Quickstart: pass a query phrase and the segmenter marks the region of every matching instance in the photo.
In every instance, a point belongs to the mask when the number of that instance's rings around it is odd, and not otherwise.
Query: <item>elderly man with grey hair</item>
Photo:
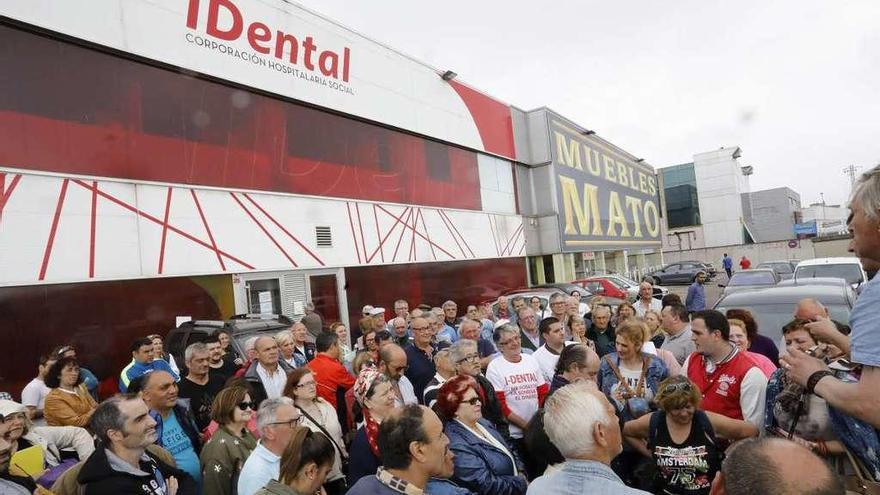
[[[196,342],[187,347],[184,354],[188,374],[179,381],[178,385],[179,389],[178,393],[180,398],[189,399],[190,409],[200,432],[210,425],[213,400],[215,396],[223,387],[225,381],[222,376],[210,373],[209,357],[210,353],[208,346],[202,342]]]
[[[796,349],[790,349],[787,355],[780,359],[790,378],[805,388],[807,393],[813,393],[825,399],[831,407],[837,411],[867,423],[875,429],[880,428],[880,394],[875,393],[880,387],[880,313],[876,310],[880,302],[880,277],[875,277],[863,287],[850,316],[850,349],[851,361],[860,365],[862,370],[858,382],[844,381],[837,378],[824,362]],[[855,184],[849,206],[853,216],[848,226],[853,236],[849,247],[861,259],[880,260],[880,165],[862,175]],[[831,334],[834,324],[828,317],[820,317],[806,326],[813,335]],[[878,461],[863,458],[870,468],[877,468]],[[848,444],[857,454],[868,447],[852,448],[858,446]],[[841,438],[846,444],[847,438]]]
[[[632,495],[649,493],[627,487],[610,467],[611,460],[622,452],[622,435],[614,407],[592,381],[582,381],[562,387],[547,400],[544,410],[545,429],[549,438],[566,460],[558,472],[539,477],[530,484],[527,493],[538,495],[570,495],[586,493],[594,495]]]
[[[432,407],[436,401],[440,388],[446,381],[455,376],[455,367],[451,361],[449,348],[437,351],[434,356],[433,360],[436,370],[435,374],[425,387],[423,393],[423,404]]]
[[[279,480],[281,457],[295,429],[301,423],[301,413],[294,405],[293,400],[288,397],[280,397],[272,399],[267,399],[261,403],[257,412],[257,427],[260,433],[260,439],[255,448],[242,467],[237,487],[239,495],[253,495],[267,484],[272,479]]]

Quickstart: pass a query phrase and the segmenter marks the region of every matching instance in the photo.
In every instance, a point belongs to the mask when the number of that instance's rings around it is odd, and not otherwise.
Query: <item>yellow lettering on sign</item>
[[[631,237],[627,224],[627,220],[620,201],[618,193],[615,191],[611,191],[609,198],[609,220],[607,232],[607,236],[618,236],[616,226],[619,225],[621,226],[619,237]]]
[[[598,190],[596,186],[584,183],[583,188],[583,204],[581,200],[576,181],[567,177],[559,176],[560,185],[562,194],[565,223],[565,235],[591,235],[602,236],[602,230],[600,224],[600,213],[598,201]],[[592,222],[592,232],[589,231]]]
[[[630,209],[635,227],[634,234],[632,234],[636,237],[641,237],[642,235],[640,216],[642,208],[642,200],[638,198],[627,196],[625,200],[626,204]]]
[[[604,165],[605,179],[613,183],[617,183],[617,181],[613,175],[616,164],[615,164],[614,160],[607,156],[604,155],[602,156]]]
[[[625,164],[621,162],[616,162],[617,174],[618,181],[621,186],[628,187],[629,185],[627,174],[627,168]]]
[[[647,177],[645,173],[640,171],[638,175],[639,175],[639,190],[643,193],[647,194],[648,193],[647,188]]]
[[[587,168],[589,172],[593,175],[597,177],[601,176],[601,164],[599,158],[599,152],[588,147],[585,147],[585,155]]]
[[[659,213],[656,204],[652,201],[647,201],[644,205],[644,217],[649,237],[655,237],[659,235],[660,226]]]
[[[578,141],[574,140],[568,140],[564,134],[554,131],[556,139],[558,159],[560,163],[578,170],[583,170],[580,154],[580,145]]]

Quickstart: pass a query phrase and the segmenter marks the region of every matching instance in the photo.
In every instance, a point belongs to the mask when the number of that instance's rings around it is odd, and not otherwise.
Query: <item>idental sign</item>
[[[551,116],[550,123],[551,153],[555,171],[561,245],[563,252],[577,252],[596,249],[622,249],[660,245],[660,224],[659,201],[655,172],[648,167],[638,164],[623,153],[591,137],[582,135],[560,118]]]
[[[207,20],[204,27],[206,35],[225,41],[236,41],[244,35],[253,50],[302,67],[309,71],[319,71],[324,76],[349,82],[350,72],[351,51],[349,47],[343,47],[342,55],[332,50],[319,50],[312,36],[304,36],[301,43],[296,36],[277,29],[270,28],[267,24],[257,21],[246,23],[241,10],[230,0],[209,0]],[[186,24],[189,29],[199,30],[199,14],[200,0],[189,0]],[[231,23],[221,23],[221,12],[226,18],[231,19]]]

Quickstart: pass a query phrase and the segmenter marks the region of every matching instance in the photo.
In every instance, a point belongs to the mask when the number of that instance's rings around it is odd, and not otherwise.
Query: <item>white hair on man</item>
[[[195,354],[207,354],[209,351],[206,344],[202,342],[197,342],[189,345],[185,350],[184,359],[186,363],[190,363],[190,362]]]
[[[284,396],[281,397],[266,399],[259,406],[256,419],[258,431],[263,431],[263,429],[277,421],[278,414],[277,413],[279,408],[285,405],[294,406],[294,402],[291,398]]]
[[[454,364],[460,364],[469,354],[477,353],[477,345],[476,341],[465,339],[461,339],[453,344],[448,348],[450,358]]]
[[[406,326],[407,324],[406,320],[401,317],[397,317],[392,320],[392,325],[395,326],[401,325]]]
[[[858,205],[863,211],[868,218],[875,221],[880,220],[880,164],[862,174],[855,184],[849,201],[850,205]]]
[[[597,423],[607,426],[617,422],[618,418],[608,415],[607,403],[604,403],[595,383],[583,381],[567,385],[557,390],[545,403],[544,416],[546,433],[551,441],[565,458],[584,458],[595,450],[595,427]]]

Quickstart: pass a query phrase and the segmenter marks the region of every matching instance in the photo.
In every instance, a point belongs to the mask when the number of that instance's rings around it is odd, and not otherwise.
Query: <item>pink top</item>
[[[766,376],[769,379],[771,375],[775,372],[777,368],[770,359],[762,354],[746,351],[745,353],[759,368]]]

